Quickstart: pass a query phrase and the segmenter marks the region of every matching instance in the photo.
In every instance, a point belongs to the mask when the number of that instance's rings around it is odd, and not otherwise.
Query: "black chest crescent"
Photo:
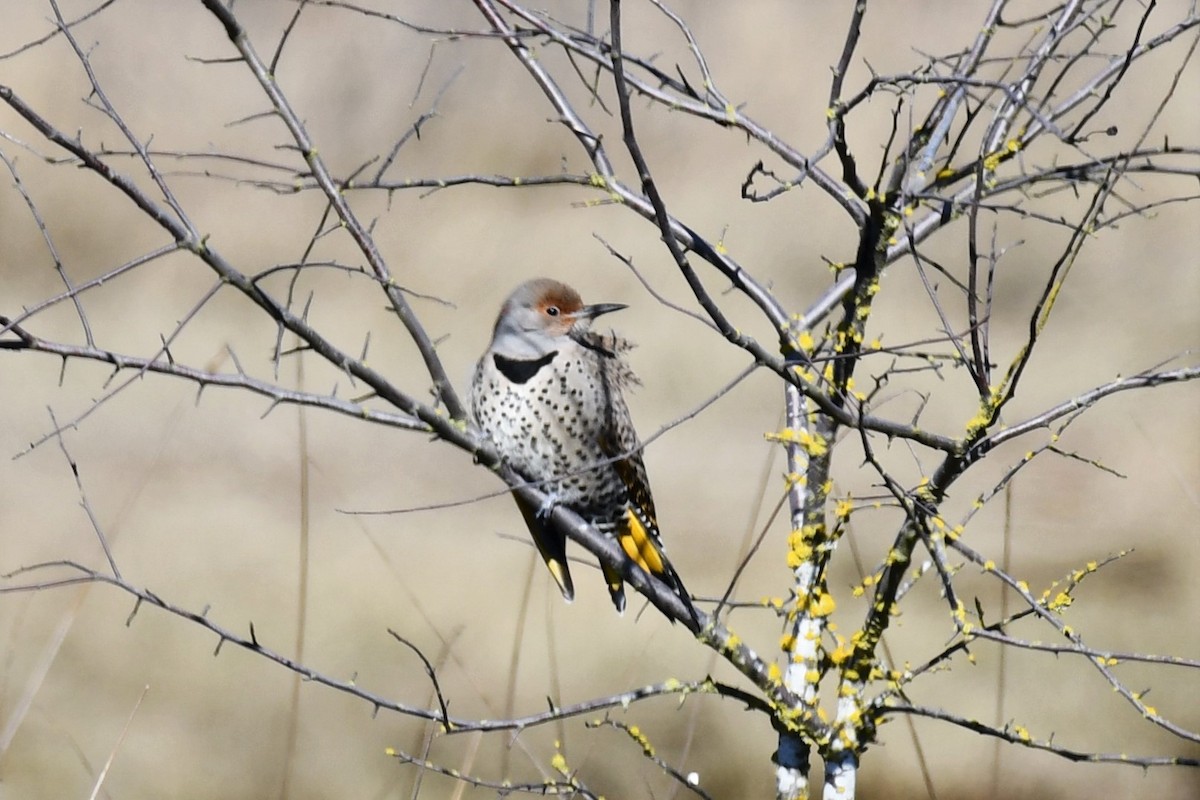
[[[493,354],[493,360],[496,367],[507,379],[517,384],[525,384],[543,368],[550,364],[558,354],[557,349],[538,359],[523,360],[519,359],[509,359],[497,354]]]

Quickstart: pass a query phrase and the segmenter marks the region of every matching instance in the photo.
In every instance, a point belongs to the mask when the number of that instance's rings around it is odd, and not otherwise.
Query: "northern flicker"
[[[492,440],[502,457],[527,479],[541,482],[540,487],[556,503],[570,508],[603,532],[617,539],[628,558],[646,572],[667,584],[695,614],[684,586],[663,553],[654,507],[637,436],[621,390],[639,383],[622,355],[633,346],[614,335],[605,336],[590,330],[594,318],[626,307],[612,303],[584,305],[577,291],[560,282],[543,278],[526,282],[514,290],[500,309],[489,347],[476,366],[471,387],[472,410],[479,426]],[[566,537],[547,520],[544,509],[532,508],[518,498],[518,504],[537,548],[566,600],[573,600],[574,590],[565,554]],[[627,604],[620,573],[603,566],[611,598],[619,613]]]

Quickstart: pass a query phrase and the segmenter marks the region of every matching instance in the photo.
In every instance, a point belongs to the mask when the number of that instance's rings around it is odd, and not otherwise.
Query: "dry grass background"
[[[297,412],[251,397],[149,376],[102,405],[65,438],[126,578],[180,604],[288,653],[295,639],[301,504],[312,512],[305,664],[415,706],[430,702],[421,665],[385,633],[390,626],[443,662],[439,677],[457,715],[491,717],[542,710],[548,693],[567,703],[666,678],[737,677],[655,614],[614,616],[596,571],[578,566],[578,601],[563,605],[525,544],[518,514],[505,496],[436,512],[367,517],[340,513],[462,500],[497,489],[498,482],[460,453],[419,436],[309,412],[307,452],[299,449]],[[214,635],[148,608],[126,625],[133,603],[112,588],[82,587],[0,597],[0,730],[14,734],[0,757],[0,798],[83,797],[115,748],[104,797],[277,797],[290,715],[300,715],[291,797],[409,797],[417,771],[384,756],[385,746],[419,752],[424,726],[308,684],[293,710],[291,674],[233,646],[213,658]],[[659,306],[592,235],[628,254],[659,291],[683,303],[689,296],[650,225],[577,189],[474,189],[353,197],[363,218],[379,217],[375,238],[403,285],[453,302],[416,304],[460,388],[486,342],[497,304],[516,282],[544,273],[575,283],[588,299],[629,303],[611,323],[642,345],[632,356],[646,387],[632,399],[644,435],[691,409],[744,366],[746,359],[698,325]],[[1037,589],[1087,561],[1130,546],[1135,553],[1087,582],[1067,619],[1096,646],[1200,658],[1200,418],[1195,385],[1110,398],[1070,428],[1061,445],[1121,470],[1124,480],[1065,459],[1036,461],[1015,485],[1011,519],[1014,569]],[[412,106],[430,40],[383,23],[316,9],[306,13],[277,77],[337,175],[388,147],[459,66],[464,72],[441,101],[440,116],[402,150],[394,175],[535,174],[585,170],[577,149],[518,65],[497,42],[439,42],[421,95]],[[1126,222],[1085,249],[1010,418],[1200,345],[1200,228],[1194,203]],[[189,61],[232,54],[221,29],[197,2],[120,2],[76,31],[111,99],[137,133],[164,149],[237,151],[295,163],[276,120],[226,124],[266,108],[245,67]],[[852,226],[814,186],[763,206],[736,200],[739,181],[761,153],[736,136],[673,114],[641,113],[642,142],[672,211],[727,247],[798,311],[829,283],[821,259],[853,256]],[[692,590],[708,595],[723,591],[745,535],[782,491],[780,452],[761,437],[778,425],[779,387],[762,374],[652,444],[646,455],[670,552]],[[9,352],[0,359],[0,571],[56,557],[103,564],[63,455],[52,442],[11,461],[51,427],[46,407],[69,420],[105,393],[105,368]],[[681,2],[724,92],[804,150],[823,140],[826,83],[849,11],[840,4]],[[1200,755],[1148,726],[1090,670],[1069,659],[1011,653],[1005,686],[997,688],[997,651],[978,646],[976,667],[963,664],[914,686],[912,699],[993,721],[998,690],[1008,717],[1076,749]],[[1197,797],[1196,772],[1071,764],[1048,755],[1004,747],[997,784],[991,783],[992,743],[935,723],[916,723],[939,797]],[[661,700],[635,707],[621,718],[640,724],[666,760],[700,774],[716,798],[769,796],[773,735],[766,722],[726,702]],[[478,775],[532,779],[547,769],[560,735],[571,767],[608,797],[668,797],[669,785],[617,731],[567,725],[523,732],[506,757],[507,738],[441,737],[430,757]],[[5,142],[77,282],[163,243],[163,235],[92,175],[47,164]],[[243,185],[177,174],[169,179],[209,241],[246,272],[299,258],[323,208],[316,194],[281,197]],[[215,280],[196,260],[176,255],[86,295],[98,341],[116,350],[149,354]],[[368,283],[329,273],[308,278],[312,321],[353,352],[370,331],[372,365],[416,393],[424,393],[415,352]],[[965,2],[884,4],[869,15],[863,54],[880,73],[904,69],[973,35],[981,9]],[[88,85],[65,43],[60,38],[0,64],[0,79],[65,130],[118,146],[118,134],[82,102]],[[229,290],[204,308],[172,348],[177,360],[222,365],[228,343],[250,372],[268,377],[273,328]],[[0,309],[7,313],[60,291],[36,229],[15,191],[0,191]],[[1031,224],[1006,228],[1007,240],[1027,239],[1003,264],[994,351],[1012,353],[1060,236]],[[863,762],[863,797],[924,797],[908,730],[897,721]],[[872,327],[894,344],[935,334],[934,318],[910,267],[889,272]],[[932,583],[913,595],[890,638],[898,659],[922,660],[952,634]],[[1195,671],[1127,668],[1122,674],[1168,717],[1200,729],[1200,678]],[[1162,57],[1139,69],[1107,113],[1133,134],[1160,99],[1177,61]],[[776,524],[740,587],[746,599],[785,593],[784,524]],[[934,391],[923,425],[953,434],[975,412],[967,379],[950,372]],[[687,63],[677,35],[632,3],[626,46]],[[1193,63],[1157,131],[1195,140],[1200,77]],[[0,52],[50,30],[44,3],[6,7]],[[261,53],[268,53],[292,5],[239,3]],[[1030,444],[1005,448],[954,491],[950,519]],[[891,106],[879,104],[852,131],[864,162],[875,160]],[[894,516],[856,515],[853,536],[873,555],[893,533]],[[974,546],[999,554],[1004,511],[997,503],[970,528]],[[409,2],[398,13],[477,27],[468,9]],[[533,574],[512,709],[504,708],[521,599]],[[775,646],[778,623],[747,614],[733,624],[762,650]],[[39,335],[79,336],[67,307],[36,319]],[[838,487],[866,492],[872,476],[850,456],[839,462]],[[307,359],[306,386],[347,388],[342,375]],[[745,302],[727,297],[735,318],[764,341],[772,338]],[[426,774],[421,797],[457,797],[454,782]],[[912,382],[884,410],[902,419],[918,406]],[[319,254],[358,262],[337,235],[321,240]],[[961,265],[961,234],[948,233],[938,252]],[[898,445],[889,462],[909,480],[919,473]],[[0,109],[0,129],[34,139],[8,109]],[[846,563],[834,576],[835,595],[858,577]],[[301,458],[312,467],[307,497],[298,492]],[[606,121],[610,152],[618,154],[618,128]],[[967,584],[994,603],[994,584]],[[69,19],[89,4],[63,4]]]

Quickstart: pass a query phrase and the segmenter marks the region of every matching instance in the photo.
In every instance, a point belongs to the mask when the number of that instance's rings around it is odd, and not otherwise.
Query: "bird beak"
[[[577,319],[583,319],[592,320],[601,315],[621,310],[627,308],[627,305],[616,303],[602,303],[598,304],[588,305],[580,309],[575,315]]]

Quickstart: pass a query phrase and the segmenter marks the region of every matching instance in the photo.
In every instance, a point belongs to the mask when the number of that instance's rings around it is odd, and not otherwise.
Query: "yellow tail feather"
[[[626,510],[625,521],[619,539],[623,549],[628,557],[646,572],[660,577],[665,571],[664,559],[658,546],[650,533],[632,510]]]

